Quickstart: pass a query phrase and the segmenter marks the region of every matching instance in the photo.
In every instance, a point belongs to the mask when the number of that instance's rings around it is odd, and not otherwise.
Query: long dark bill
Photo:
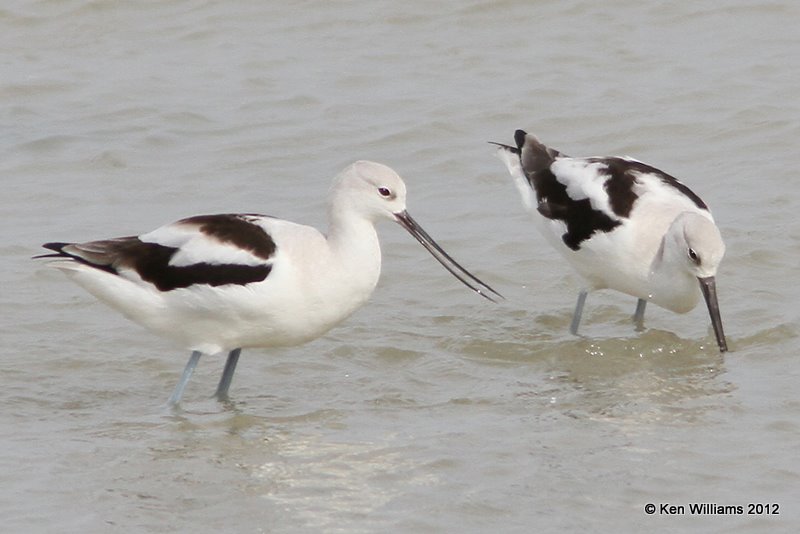
[[[406,210],[395,214],[397,222],[404,228],[432,254],[434,258],[438,261],[452,274],[465,285],[483,297],[493,302],[498,302],[490,294],[490,293],[502,299],[502,295],[470,273],[445,252],[410,215]]]
[[[720,352],[725,352],[728,350],[721,319],[716,290],[715,278],[712,276],[699,279],[701,290],[707,305],[715,335],[719,346]]]

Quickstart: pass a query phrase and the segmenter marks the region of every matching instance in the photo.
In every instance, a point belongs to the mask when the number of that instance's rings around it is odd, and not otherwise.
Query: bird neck
[[[381,257],[380,246],[374,222],[351,211],[331,209],[329,216],[329,226],[327,238],[330,249],[335,261],[349,265],[361,271],[365,269],[379,273]]]
[[[674,234],[675,230],[672,226],[662,240],[655,258],[651,266],[649,281],[649,291],[652,299],[656,304],[676,312],[682,313],[694,307],[699,296],[699,288],[696,277],[692,275],[686,267],[684,248]]]

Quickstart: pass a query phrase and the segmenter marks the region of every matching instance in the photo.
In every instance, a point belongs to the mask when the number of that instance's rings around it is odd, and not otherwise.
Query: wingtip
[[[42,247],[59,253],[63,253],[63,248],[69,245],[71,243],[59,242],[50,242],[42,244]]]
[[[70,243],[56,242],[43,243],[42,247],[49,250],[53,251],[53,253],[48,253],[36,255],[31,257],[31,259],[54,258],[63,258],[69,256],[62,250]]]
[[[502,143],[491,141],[487,141],[488,144],[496,146],[498,152],[511,152],[519,155],[519,149],[515,147]]]

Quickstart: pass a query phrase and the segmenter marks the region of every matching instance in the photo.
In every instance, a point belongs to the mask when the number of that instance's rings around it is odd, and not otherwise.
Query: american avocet
[[[226,398],[242,347],[295,346],[319,337],[365,304],[377,284],[381,266],[381,252],[374,224],[385,217],[399,223],[462,283],[490,301],[499,294],[460,266],[419,226],[406,210],[406,185],[389,166],[361,160],[347,167],[334,180],[329,197],[329,229],[327,235],[307,226],[267,216],[251,214],[202,215],[184,219],[142,235],[82,243],[46,243],[44,247],[56,252],[38,257],[57,258],[52,263],[91,294],[150,331],[178,341],[193,352],[169,401],[177,404],[201,355],[230,351],[215,395]]]
[[[701,290],[706,302],[720,352],[727,350],[716,294],[715,275],[726,248],[707,205],[685,185],[673,177],[651,166],[629,158],[609,157],[572,158],[544,145],[533,135],[518,129],[515,133],[516,147],[499,144],[498,155],[506,165],[515,182],[527,210],[533,214],[546,238],[586,280],[588,286],[580,292],[570,328],[573,334],[577,332],[588,290],[610,288],[639,298],[634,319],[641,328],[647,300],[679,314],[695,308]]]

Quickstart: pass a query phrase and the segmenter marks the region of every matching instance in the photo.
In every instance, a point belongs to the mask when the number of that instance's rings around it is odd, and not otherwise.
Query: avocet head
[[[462,267],[440,247],[410,215],[406,208],[406,185],[396,172],[383,164],[367,161],[357,161],[340,173],[334,181],[331,193],[331,209],[335,215],[347,212],[359,215],[373,222],[381,218],[388,218],[398,223],[416,239],[452,274],[465,285],[485,298],[494,301],[490,293],[502,298],[502,296]]]
[[[670,241],[670,251],[671,261],[676,262],[688,273],[697,278],[702,293],[707,305],[718,344],[721,352],[727,351],[727,345],[721,320],[716,291],[715,277],[720,263],[725,253],[725,246],[718,228],[711,219],[700,214],[691,212],[684,212],[677,217],[671,226],[667,237]]]
[[[372,222],[382,218],[395,219],[394,214],[406,210],[406,187],[403,181],[397,173],[386,165],[369,161],[357,161],[341,172],[334,181],[331,191],[333,209],[356,213]]]

